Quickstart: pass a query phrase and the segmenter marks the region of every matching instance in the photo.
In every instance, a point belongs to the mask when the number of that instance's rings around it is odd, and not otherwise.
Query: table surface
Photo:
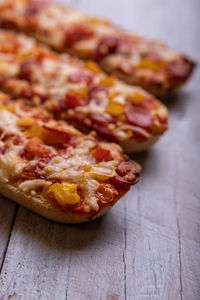
[[[170,128],[157,145],[147,152],[133,157],[143,165],[142,181],[136,186],[104,217],[91,223],[71,226],[57,224],[46,220],[2,197],[0,199],[0,299],[25,299],[94,300],[143,299],[195,300],[200,299],[200,180],[200,124],[199,120],[200,104],[200,73],[198,68],[193,77],[180,93],[166,102],[170,112]],[[188,54],[198,61],[200,50],[199,44],[200,28],[199,12],[200,8],[200,0],[105,0],[73,0],[70,4],[92,14],[103,15],[128,28],[149,37],[162,39],[175,49]]]

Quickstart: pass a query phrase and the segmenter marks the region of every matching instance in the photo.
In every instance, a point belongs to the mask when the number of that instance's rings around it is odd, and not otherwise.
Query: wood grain
[[[0,271],[1,271],[4,261],[11,234],[15,219],[16,209],[17,211],[17,205],[7,199],[6,199],[1,196],[0,199]]]
[[[200,186],[199,182],[200,168],[200,124],[199,120],[200,104],[200,73],[198,69],[196,74],[179,95],[168,100],[167,105],[170,112],[170,128],[160,142],[147,153],[140,154],[135,157],[143,166],[143,174],[141,182],[103,218],[92,223],[74,226],[66,226],[53,223],[43,219],[22,208],[17,211],[17,206],[8,200],[0,199],[0,263],[1,267],[0,284],[0,299],[21,299],[102,300],[106,299],[111,300],[200,300]],[[106,16],[126,27],[153,38],[160,38],[168,42],[174,49],[188,53],[198,61],[199,59],[200,45],[198,40],[200,25],[199,16],[200,4],[198,0],[165,0],[105,1],[79,0],[62,0],[89,13]]]

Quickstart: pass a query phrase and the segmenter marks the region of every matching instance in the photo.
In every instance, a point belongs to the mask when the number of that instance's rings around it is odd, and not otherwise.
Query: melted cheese
[[[87,172],[85,175],[85,182],[86,182],[83,187],[84,192],[85,196],[85,202],[86,204],[84,208],[85,212],[90,212],[91,210],[92,209],[97,211],[99,207],[97,201],[96,195],[96,191],[99,185],[99,182],[91,178],[91,177]]]
[[[0,177],[6,182],[15,180],[20,190],[25,193],[29,194],[40,199],[44,199],[46,194],[41,191],[41,187],[46,189],[51,185],[53,180],[59,180],[59,182],[74,183],[81,189],[84,200],[84,209],[87,213],[93,210],[97,212],[99,210],[98,199],[96,194],[99,184],[99,180],[107,180],[105,178],[115,176],[115,170],[119,162],[119,156],[121,153],[116,145],[103,143],[102,146],[111,149],[116,154],[117,160],[97,163],[91,152],[96,145],[96,141],[91,136],[79,136],[80,132],[62,121],[58,121],[52,120],[45,122],[38,120],[41,125],[44,123],[49,127],[56,128],[78,136],[75,147],[69,146],[62,153],[64,154],[58,154],[57,150],[52,146],[43,144],[43,146],[55,155],[44,167],[39,170],[40,175],[44,176],[45,179],[36,179],[30,180],[24,177],[26,173],[22,174],[25,167],[36,167],[41,157],[34,156],[28,160],[23,156],[27,143],[31,143],[29,137],[24,133],[24,129],[16,125],[20,115],[26,116],[34,113],[39,115],[41,111],[34,109],[24,110],[21,102],[15,102],[13,110],[18,113],[12,113],[4,109],[0,109],[0,129],[2,132],[1,137],[7,136],[5,143],[1,140],[0,145],[2,147],[6,146],[5,151],[0,156]],[[13,144],[13,135],[19,137],[19,144]],[[14,134],[9,138],[9,134]],[[99,179],[100,175],[104,176]]]
[[[51,182],[48,182],[40,179],[36,179],[34,180],[27,180],[19,184],[19,188],[25,193],[30,193],[28,192],[34,191],[41,187],[42,186],[47,186],[51,185]]]
[[[49,179],[62,178],[62,180],[69,180],[73,183],[79,183],[79,181],[82,181],[85,170],[89,168],[91,164],[95,163],[94,162],[94,158],[90,155],[90,149],[92,149],[93,148],[95,144],[91,141],[82,141],[82,143],[74,149],[75,148],[71,147],[68,148],[65,156],[61,156],[53,158],[47,165],[45,168],[45,170]]]
[[[5,136],[7,134],[19,134],[19,130],[16,124],[17,119],[18,120],[17,116],[16,116],[10,112],[6,110],[2,109],[0,109],[0,130],[4,131],[3,132],[2,135]],[[2,139],[2,136],[1,137]]]
[[[98,209],[97,199],[95,195],[97,189],[99,184],[99,182],[91,177],[88,172],[91,166],[95,162],[94,158],[89,154],[90,150],[94,147],[94,143],[91,141],[82,141],[76,149],[69,147],[67,151],[66,156],[62,157],[56,157],[51,160],[45,168],[45,170],[49,179],[61,178],[64,182],[64,180],[80,185],[84,192],[84,197],[86,206],[84,207],[85,212],[88,212],[92,209],[97,211]]]
[[[20,175],[23,169],[27,164],[26,162],[22,161],[19,157],[19,151],[23,149],[23,146],[15,146],[11,145],[4,155],[0,155],[0,174],[1,176],[5,181],[9,179],[9,177],[18,176]]]

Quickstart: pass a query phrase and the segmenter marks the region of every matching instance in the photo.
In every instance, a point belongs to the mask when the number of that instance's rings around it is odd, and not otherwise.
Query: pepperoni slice
[[[112,156],[111,155],[110,150],[102,148],[101,146],[97,146],[93,151],[92,149],[92,153],[91,151],[93,157],[99,162],[104,161],[108,161],[112,160]]]
[[[97,86],[92,87],[89,92],[89,97],[90,99],[94,99],[98,98],[98,94],[101,92],[104,92],[107,96],[108,94],[108,90],[107,88],[100,85],[95,85]]]
[[[95,51],[93,55],[93,58],[96,60],[98,60],[109,54],[116,52],[118,45],[119,41],[117,37],[109,36],[103,36],[99,41]]]
[[[111,121],[111,117],[110,119],[109,116],[101,114],[92,114],[94,115],[89,115],[89,117],[93,123],[95,123],[99,125],[107,124],[107,123]]]
[[[141,106],[147,110],[152,110],[157,108],[158,106],[158,105],[154,100],[154,99],[148,97],[144,97],[141,102],[140,105]]]
[[[118,185],[125,189],[130,187],[132,185],[136,184],[139,180],[140,179],[136,178],[133,180],[132,181],[124,179],[124,178],[118,175],[116,175],[116,176],[110,179],[112,183],[118,186]]]
[[[97,197],[100,201],[101,203],[105,204],[113,202],[116,198],[117,194],[118,196],[118,191],[115,189],[113,185],[106,183],[107,184],[104,183],[100,184],[96,192]]]
[[[95,129],[97,133],[111,142],[115,142],[117,139],[114,133],[105,126],[99,125],[94,127],[96,128]]]
[[[69,82],[74,83],[87,83],[85,84],[89,85],[93,82],[93,78],[92,74],[91,74],[84,72],[80,72],[76,73],[70,74],[68,78]]]
[[[172,81],[184,80],[190,75],[195,64],[185,59],[183,59],[178,61],[173,61],[168,64],[167,69],[167,70]]]
[[[116,176],[110,179],[112,183],[118,186],[118,185],[122,187],[123,188],[129,188],[133,183],[130,181],[125,180],[124,178],[118,175],[116,175]]]
[[[152,116],[151,115],[148,111],[141,107],[133,105],[134,104],[128,104],[125,108],[124,112],[129,122],[134,125],[145,128],[148,128],[152,126],[153,120]]]
[[[32,0],[30,1],[29,1],[26,12],[26,15],[31,16],[36,14],[46,6],[47,6],[47,4],[51,1],[45,0]]]
[[[114,177],[110,179],[113,184],[121,186],[123,188],[128,188],[132,185],[136,184],[139,180],[139,176],[138,176],[141,171],[141,167],[138,163],[131,161],[122,161],[119,165],[116,171],[117,173],[118,174]]]
[[[68,108],[74,108],[78,106],[83,106],[83,100],[79,97],[76,95],[72,93],[67,93],[65,98],[65,102]]]
[[[91,38],[93,36],[93,32],[88,28],[80,24],[76,24],[67,29],[65,35],[64,45],[69,48],[73,46],[76,42]]]
[[[137,163],[133,161],[122,161],[119,165],[116,171],[120,176],[124,176],[129,173],[133,173],[131,174],[138,175],[141,171],[141,166]]]

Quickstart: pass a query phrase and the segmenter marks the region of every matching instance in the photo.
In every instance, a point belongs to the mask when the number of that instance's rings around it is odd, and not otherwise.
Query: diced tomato
[[[94,52],[93,57],[96,60],[98,60],[107,55],[113,53],[117,50],[118,44],[119,41],[117,37],[111,36],[105,36],[100,39],[96,48]]]
[[[131,173],[135,175],[138,175],[141,171],[141,166],[137,163],[133,161],[122,161],[117,168],[116,172],[121,176],[125,176],[126,174]]]
[[[31,16],[36,14],[44,8],[50,1],[46,0],[32,0],[30,1],[29,1],[26,12],[26,15]]]
[[[14,37],[10,36],[10,37],[8,36],[6,41],[5,43],[1,42],[0,47],[0,52],[3,53],[17,53],[17,51],[19,51],[20,44],[19,41],[17,41]],[[2,26],[2,27],[6,28],[3,26]]]
[[[96,195],[98,199],[99,199],[101,203],[105,204],[112,203],[116,198],[118,194],[118,192],[114,187],[113,185],[107,183],[103,183],[101,184],[100,184],[96,192]]]
[[[124,112],[129,122],[134,125],[145,128],[147,128],[151,127],[153,123],[153,119],[151,115],[148,111],[143,108],[132,104],[128,104],[125,108]]]
[[[87,83],[85,84],[89,85],[93,82],[93,78],[92,74],[91,74],[84,72],[79,72],[77,73],[73,73],[69,75],[68,80],[72,83]]]
[[[91,151],[93,157],[99,162],[104,161],[108,161],[112,160],[112,156],[111,155],[110,150],[102,148],[101,146],[97,146],[94,150]]]
[[[44,125],[45,132],[43,138],[44,138],[44,142],[48,145],[53,145],[69,143],[71,138],[71,135],[68,133],[54,128],[48,127]]]
[[[84,213],[84,202],[82,202],[84,201],[80,202],[78,206],[73,207],[73,211],[75,211],[77,213],[81,213],[79,214]]]
[[[44,176],[39,173],[42,170],[38,169],[37,170],[37,166],[28,166],[24,168],[23,171],[23,175],[25,178],[32,179],[36,179],[34,178],[41,179],[45,179],[45,176]]]
[[[81,41],[86,39],[90,39],[93,35],[93,31],[86,27],[86,26],[80,24],[77,24],[73,25],[69,28],[66,30],[64,44],[68,48],[73,46],[75,42]]]
[[[78,106],[83,106],[83,104],[84,104],[82,99],[79,96],[72,93],[67,93],[65,98],[65,102],[68,108],[74,108]]]
[[[35,156],[42,157],[47,155],[48,153],[49,155],[49,150],[45,148],[44,144],[43,146],[43,142],[40,138],[36,137],[34,137],[29,140],[29,141],[26,145],[25,150]]]
[[[90,89],[89,94],[89,98],[92,99],[96,99],[99,93],[102,92],[104,92],[107,96],[108,94],[108,90],[107,88],[100,85],[95,85],[97,86],[94,86]]]

